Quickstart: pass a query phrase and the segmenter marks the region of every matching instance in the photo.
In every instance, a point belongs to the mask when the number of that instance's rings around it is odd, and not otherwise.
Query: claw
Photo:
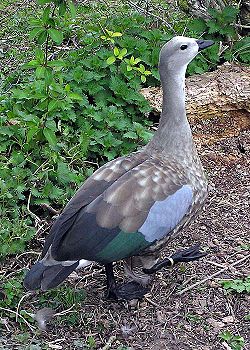
[[[143,272],[147,274],[152,274],[164,267],[170,267],[180,262],[188,262],[197,260],[207,255],[207,253],[199,251],[200,247],[200,243],[198,243],[187,249],[183,250],[179,250],[168,258],[156,263],[156,264],[149,269],[143,269]]]
[[[187,249],[183,250],[179,250],[175,253],[172,256],[172,257],[180,254],[181,252],[182,256],[187,256],[191,255],[191,254],[196,252],[199,251],[200,247],[200,243],[196,243],[196,244]]]
[[[149,292],[149,289],[140,285],[139,283],[133,281],[122,285],[117,286],[113,289],[109,290],[107,296],[108,299],[120,300],[122,300],[142,299],[145,294]]]
[[[200,247],[200,244],[198,243],[193,246],[187,249],[178,251],[170,257],[174,260],[175,263],[182,262],[187,262],[197,260],[202,257],[203,257],[208,254],[207,253],[201,252],[199,251]]]

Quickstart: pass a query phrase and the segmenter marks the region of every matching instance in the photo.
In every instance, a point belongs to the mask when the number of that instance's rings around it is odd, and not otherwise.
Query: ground
[[[243,337],[245,341],[244,350],[250,349],[249,314],[250,295],[242,293],[227,293],[220,283],[222,279],[242,279],[250,274],[249,263],[249,234],[250,224],[249,211],[250,189],[249,185],[250,175],[250,130],[237,130],[234,137],[225,135],[214,142],[214,134],[223,130],[217,126],[222,122],[215,119],[207,121],[194,122],[193,128],[199,152],[210,183],[209,197],[205,207],[196,220],[187,228],[165,249],[164,254],[169,254],[180,248],[185,248],[199,241],[208,255],[198,262],[190,263],[157,273],[150,292],[144,299],[137,303],[110,302],[105,299],[105,276],[102,267],[96,266],[73,273],[61,289],[48,293],[29,294],[24,291],[18,307],[19,312],[24,315],[22,310],[35,313],[46,305],[58,312],[67,311],[65,315],[59,314],[53,318],[45,331],[39,330],[37,322],[31,323],[32,331],[26,326],[12,318],[7,311],[3,326],[4,330],[0,339],[0,349],[141,349],[196,350],[200,349],[209,350],[232,349],[217,336],[227,330],[234,335]],[[43,240],[43,236],[38,235],[36,242],[31,243],[28,253],[7,262],[2,271],[18,271],[28,266],[30,262],[35,260]],[[123,278],[122,266],[118,264],[116,270],[119,280]],[[231,127],[232,117],[228,115],[227,124]],[[225,131],[228,125],[224,125]],[[197,286],[192,285],[199,282]]]

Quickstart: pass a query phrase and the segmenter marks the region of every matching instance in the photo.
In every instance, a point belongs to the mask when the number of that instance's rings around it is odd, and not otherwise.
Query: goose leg
[[[109,299],[113,299],[117,300],[120,299],[129,300],[136,299],[140,299],[149,291],[148,288],[144,287],[138,283],[134,281],[126,283],[121,285],[117,285],[115,279],[113,269],[113,265],[114,264],[110,263],[106,265],[105,264],[105,268],[107,279],[107,298]]]
[[[175,253],[169,257],[158,262],[155,265],[148,269],[143,268],[143,272],[147,274],[152,274],[156,272],[164,267],[171,267],[180,262],[188,262],[197,260],[207,255],[206,253],[202,252],[200,252],[200,245],[199,243],[187,249],[183,250],[179,250]]]

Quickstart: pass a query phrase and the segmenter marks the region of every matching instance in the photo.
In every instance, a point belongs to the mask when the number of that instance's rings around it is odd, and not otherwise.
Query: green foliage
[[[236,38],[235,22],[236,24],[237,15],[239,12],[239,8],[232,6],[227,6],[221,11],[216,10],[218,9],[210,8],[208,11],[212,18],[210,20],[206,21],[200,18],[193,19],[189,24],[189,29],[195,32],[199,33],[206,32],[209,34],[213,34],[213,38],[218,38],[221,40],[225,40],[228,36],[232,38]]]
[[[244,279],[239,279],[220,281],[220,282],[224,289],[225,289],[230,292],[243,293],[243,292],[248,293],[250,293],[250,276],[249,276]]]
[[[35,228],[31,226],[32,222],[29,217],[25,219],[25,217],[20,211],[20,216],[17,216],[19,212],[12,209],[9,203],[7,209],[12,211],[12,219],[8,218],[7,214],[3,209],[4,215],[1,221],[0,256],[3,257],[8,254],[14,254],[23,252],[25,250],[26,244],[33,236],[35,232]]]
[[[10,308],[12,307],[16,307],[19,301],[22,294],[23,288],[19,278],[18,277],[16,278],[11,278],[9,279],[1,285],[1,289],[4,294],[4,298],[2,301],[0,298],[0,307]]]
[[[39,306],[46,307],[50,307],[54,309],[60,306],[62,306],[64,310],[73,306],[71,305],[75,305],[75,309],[77,309],[81,308],[84,301],[85,301],[86,295],[85,291],[83,290],[76,290],[71,288],[73,287],[69,287],[65,285],[64,285],[56,289],[48,291],[39,295]]]
[[[244,346],[244,338],[240,336],[236,336],[231,333],[230,331],[226,330],[218,335],[219,338],[223,340],[225,340],[232,350],[242,350]]]
[[[96,344],[95,340],[93,336],[88,336],[88,337],[86,341],[86,345],[87,349],[94,349],[96,348]]]
[[[189,322],[194,323],[200,323],[201,321],[201,317],[199,315],[190,313],[187,313],[186,316],[186,318]]]
[[[219,63],[222,63],[226,61],[238,61],[244,63],[250,63],[250,54],[249,56],[250,41],[249,37],[243,37],[239,39],[235,27],[239,10],[236,6],[226,6],[222,12],[212,8],[208,9],[212,18],[210,20],[206,21],[200,18],[193,19],[188,24],[189,35],[197,37],[201,35],[206,39],[212,39],[217,43],[203,53],[197,56],[196,60],[191,63],[188,68],[188,74],[198,73],[202,73],[214,67]],[[225,47],[219,55],[219,42],[222,42]]]

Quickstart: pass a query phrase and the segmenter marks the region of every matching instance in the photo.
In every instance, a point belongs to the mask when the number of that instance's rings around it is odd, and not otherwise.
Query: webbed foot
[[[149,290],[148,288],[144,287],[140,284],[138,282],[132,281],[121,285],[117,285],[115,279],[113,271],[113,264],[111,263],[106,265],[105,264],[105,269],[107,277],[107,292],[106,296],[108,299],[112,299],[116,300],[121,299],[128,300],[137,299],[141,299]]]
[[[107,295],[108,300],[109,299],[120,300],[120,299],[127,300],[138,299],[142,299],[145,294],[148,293],[149,289],[145,287],[144,287],[138,283],[133,281],[127,283],[113,287],[114,288],[109,288]]]
[[[143,272],[147,274],[152,274],[156,272],[164,267],[171,267],[180,262],[188,262],[197,260],[207,255],[208,254],[204,252],[200,252],[200,245],[199,243],[187,249],[183,250],[179,250],[175,253],[169,257],[163,260],[156,263],[155,265],[148,269],[143,269]]]

